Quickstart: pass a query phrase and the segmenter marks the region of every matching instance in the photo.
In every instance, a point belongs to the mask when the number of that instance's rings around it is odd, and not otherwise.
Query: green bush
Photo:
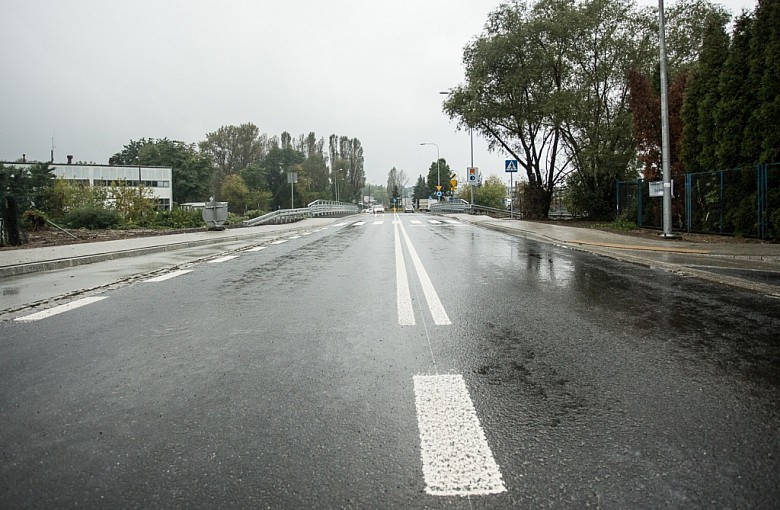
[[[115,211],[98,207],[85,207],[72,210],[66,215],[65,220],[66,224],[72,228],[103,229],[116,227],[121,224],[122,220],[121,216]]]
[[[610,223],[604,223],[594,224],[591,228],[602,229],[607,229],[617,231],[628,231],[635,230],[637,227],[636,223],[628,219],[624,216],[619,216],[614,222]]]
[[[23,220],[25,227],[28,231],[37,231],[42,229],[46,226],[47,218],[45,213],[37,209],[30,209],[25,212],[23,216]]]
[[[194,228],[203,226],[204,222],[202,216],[202,210],[177,207],[170,211],[162,211],[157,214],[156,223],[157,226],[173,228]]]
[[[250,210],[244,213],[243,218],[246,220],[254,219],[263,215],[266,214],[266,211],[258,209],[254,210]]]

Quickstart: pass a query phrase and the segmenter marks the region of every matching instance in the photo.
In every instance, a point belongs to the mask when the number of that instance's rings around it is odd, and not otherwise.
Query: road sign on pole
[[[518,161],[516,160],[505,160],[505,172],[510,172],[508,173],[517,172],[518,170]]]
[[[469,167],[467,168],[468,184],[473,186],[477,184],[477,170],[479,170],[475,167]]]

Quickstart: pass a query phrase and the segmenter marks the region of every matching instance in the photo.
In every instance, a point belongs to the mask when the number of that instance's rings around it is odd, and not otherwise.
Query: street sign
[[[505,160],[505,172],[517,172],[518,170],[518,161],[516,160]]]
[[[441,185],[437,185],[435,186],[438,192],[439,191],[440,191],[442,187]]]
[[[457,187],[457,185],[458,181],[456,179],[452,179],[451,181],[450,179],[450,184],[453,189]]]
[[[663,181],[652,181],[648,182],[649,190],[649,197],[664,197],[664,188],[670,187],[672,196],[674,197],[673,179],[668,184]]]
[[[473,185],[477,184],[477,170],[479,170],[475,167],[468,167],[467,169],[468,181],[469,185]]]
[[[441,191],[437,191],[436,194],[437,197],[441,197],[442,196],[442,192]]]

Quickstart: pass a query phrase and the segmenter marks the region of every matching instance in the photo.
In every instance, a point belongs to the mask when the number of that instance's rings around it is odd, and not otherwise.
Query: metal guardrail
[[[471,206],[469,203],[464,200],[455,200],[457,201],[436,202],[430,205],[429,208],[430,212],[449,213],[468,213]]]
[[[242,222],[247,226],[255,226],[265,224],[272,224],[289,223],[313,217],[335,217],[359,213],[358,205],[333,201],[318,200],[309,204],[306,208],[286,209],[282,209]]]
[[[486,215],[497,218],[522,218],[522,214],[518,211],[513,211],[470,204],[464,200],[456,201],[435,203],[430,207],[430,211],[434,213],[460,213],[480,215]]]

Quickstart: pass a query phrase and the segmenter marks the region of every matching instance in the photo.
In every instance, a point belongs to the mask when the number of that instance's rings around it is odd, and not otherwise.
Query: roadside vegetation
[[[618,182],[658,180],[661,175],[660,89],[657,9],[622,0],[508,0],[489,15],[482,33],[468,42],[463,52],[464,83],[450,90],[442,109],[462,129],[468,129],[520,163],[512,196],[514,209],[531,219],[548,218],[552,206],[578,217],[601,221],[615,221]],[[173,170],[173,210],[158,212],[148,190],[128,187],[119,181],[106,188],[84,188],[53,180],[45,163],[36,164],[27,172],[0,166],[0,195],[4,230],[0,243],[16,241],[6,231],[21,220],[30,228],[43,228],[49,220],[73,228],[100,226],[128,228],[202,225],[199,214],[180,205],[213,199],[229,203],[230,222],[322,198],[362,204],[365,198],[390,206],[400,203],[410,185],[413,201],[440,193],[445,197],[460,197],[488,207],[505,208],[506,191],[503,180],[490,177],[471,189],[464,183],[451,185],[452,168],[442,157],[411,182],[405,170],[390,168],[386,184],[366,186],[363,148],[359,139],[333,134],[326,140],[311,133],[294,137],[288,132],[272,137],[251,123],[222,126],[197,143],[151,138],[132,140],[107,161],[112,165],[170,166]],[[776,236],[780,229],[780,123],[780,1],[758,1],[753,11],[740,13],[734,21],[723,7],[707,0],[681,0],[666,7],[672,177],[679,190],[689,175],[739,168],[772,167],[760,197],[748,171],[735,176],[745,182],[725,193],[701,176],[690,185],[701,208],[689,216],[710,230],[729,222],[737,225],[732,233],[750,232],[758,221]],[[680,197],[673,202],[673,215],[679,223],[686,217]],[[292,172],[298,175],[292,198],[287,178]],[[756,202],[766,209],[766,218],[755,219]],[[643,207],[651,209],[658,206],[648,200]]]

